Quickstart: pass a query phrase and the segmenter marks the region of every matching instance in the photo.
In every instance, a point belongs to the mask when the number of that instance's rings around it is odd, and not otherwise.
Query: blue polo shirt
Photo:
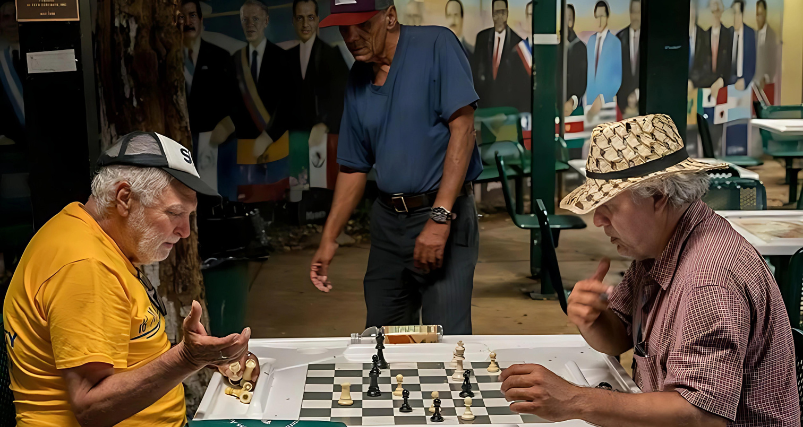
[[[377,184],[380,190],[389,193],[417,194],[436,190],[440,185],[446,152],[450,137],[449,118],[461,108],[475,103],[479,98],[474,89],[470,66],[460,43],[453,33],[445,27],[431,26],[411,27],[401,25],[399,42],[384,86],[373,86],[373,64],[355,61],[349,76],[338,144],[338,163],[361,172],[367,172],[375,166]],[[482,166],[479,151],[476,144],[468,166],[466,181],[473,181],[482,172]]]

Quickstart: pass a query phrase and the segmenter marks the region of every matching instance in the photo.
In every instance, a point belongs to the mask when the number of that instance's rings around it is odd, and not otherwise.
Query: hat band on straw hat
[[[663,170],[680,163],[690,157],[689,156],[684,146],[678,150],[666,156],[658,158],[648,162],[622,170],[604,173],[586,171],[586,178],[605,180],[623,179],[641,177]]]

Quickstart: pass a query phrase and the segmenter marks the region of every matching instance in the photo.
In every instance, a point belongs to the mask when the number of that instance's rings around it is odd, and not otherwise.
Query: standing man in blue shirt
[[[338,26],[345,42],[356,61],[351,70],[346,91],[338,148],[339,173],[332,208],[325,226],[320,247],[312,260],[310,276],[313,284],[322,292],[332,290],[328,269],[338,246],[335,241],[362,196],[369,171],[374,167],[380,195],[373,208],[371,222],[371,250],[364,282],[368,326],[403,325],[418,324],[420,309],[424,324],[441,324],[446,334],[471,334],[471,295],[479,242],[477,217],[471,184],[482,168],[474,133],[474,111],[478,97],[473,87],[470,65],[456,36],[445,27],[413,27],[399,25],[393,0],[331,0],[331,15],[321,22],[320,27]]]

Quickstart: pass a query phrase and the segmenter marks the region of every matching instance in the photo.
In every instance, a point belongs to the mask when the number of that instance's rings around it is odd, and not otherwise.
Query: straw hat
[[[642,182],[675,174],[694,173],[727,167],[727,164],[711,164],[700,162],[689,157],[675,125],[669,116],[661,114],[654,114],[601,125],[592,131],[590,148],[586,165],[586,182],[561,200],[560,207],[578,214],[584,214],[602,205],[624,191]]]

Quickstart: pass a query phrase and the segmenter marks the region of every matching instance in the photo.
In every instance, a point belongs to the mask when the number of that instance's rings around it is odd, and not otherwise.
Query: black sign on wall
[[[17,16],[17,22],[48,21],[79,21],[79,11],[78,0],[16,0]]]

